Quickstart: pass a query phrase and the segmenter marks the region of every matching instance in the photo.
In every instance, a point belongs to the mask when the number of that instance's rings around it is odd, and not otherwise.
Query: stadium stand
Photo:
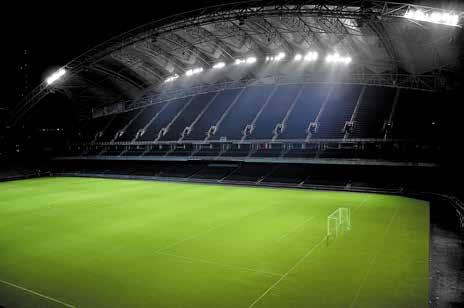
[[[356,138],[384,138],[384,124],[388,121],[396,90],[394,89],[382,87],[367,87],[362,98],[362,100],[358,109],[357,113],[354,118],[354,128],[349,137]]]
[[[330,97],[319,114],[315,121],[318,127],[316,131],[311,134],[311,138],[315,138],[330,139],[328,138],[339,139],[344,137],[344,126],[347,121],[349,121],[354,110],[361,88],[358,86],[338,86],[333,88]]]
[[[258,114],[255,123],[251,123],[252,127],[252,132],[246,139],[256,139],[269,140],[274,137],[274,130],[279,123],[281,123],[285,116],[291,105],[302,89],[302,85],[282,85],[277,87],[277,88],[268,102],[262,113]]]
[[[180,139],[184,133],[184,129],[188,127],[195,119],[214,98],[216,93],[207,93],[196,96],[191,102],[174,121],[170,125],[165,135],[160,138],[161,141],[176,141]]]
[[[99,117],[91,120],[83,132],[85,142],[71,147],[67,155],[76,156],[112,156],[225,157],[283,158],[288,159],[342,158],[405,160],[427,161],[434,159],[435,147],[429,145],[426,150],[419,145],[413,148],[398,144],[393,144],[395,140],[432,140],[439,136],[439,126],[431,106],[434,97],[411,91],[372,86],[310,84],[284,84],[280,85],[255,85],[242,88],[221,90],[173,99],[114,115]],[[409,121],[420,107],[423,116],[417,121]],[[409,102],[414,95],[424,98],[421,103]],[[353,140],[352,144],[337,144],[342,140],[349,142]],[[180,146],[168,146],[180,142]],[[380,145],[377,140],[384,140]],[[367,140],[360,143],[356,140]]]
[[[193,98],[189,97],[190,98],[184,98],[176,99],[165,102],[161,108],[150,121],[143,129],[145,131],[136,140],[147,141],[154,141],[161,137],[162,132],[176,116],[178,114],[185,108],[189,105]]]
[[[130,141],[134,140],[137,136],[137,134],[140,130],[144,128],[146,124],[150,122],[161,109],[165,105],[161,104],[153,104],[142,109],[142,110],[131,122],[122,132],[117,139],[119,141]]]
[[[301,94],[293,107],[286,116],[282,123],[283,123],[282,132],[278,137],[278,139],[306,139],[307,135],[307,130],[311,122],[315,121],[321,107],[329,94],[330,87],[317,85],[308,85],[303,89]]]
[[[264,177],[269,171],[269,165],[265,164],[246,164],[242,165],[234,171],[229,174],[224,180],[224,182],[228,181],[233,182],[241,182],[254,183],[258,181]]]
[[[200,179],[220,180],[224,178],[229,174],[235,169],[236,169],[237,165],[233,164],[210,164],[205,167],[201,169],[196,173],[191,176],[191,178]]]
[[[207,136],[209,129],[213,126],[220,120],[222,115],[226,112],[229,106],[233,105],[235,100],[240,96],[243,89],[234,89],[230,90],[225,90],[221,92],[215,97],[213,102],[207,109],[200,117],[196,123],[192,123],[191,132],[183,139],[188,140],[204,140]]]
[[[106,128],[102,131],[100,136],[95,140],[97,141],[108,142],[114,140],[118,137],[120,132],[123,131],[126,125],[130,124],[130,121],[139,114],[142,110],[132,110],[124,113],[116,114],[112,120],[109,123]]]
[[[274,92],[275,86],[264,85],[266,86],[253,86],[249,87],[243,92],[238,100],[232,105],[230,110],[225,115],[225,116],[219,124],[217,130],[211,139],[214,140],[239,140],[244,136],[243,132],[246,126],[251,123],[260,109]]]

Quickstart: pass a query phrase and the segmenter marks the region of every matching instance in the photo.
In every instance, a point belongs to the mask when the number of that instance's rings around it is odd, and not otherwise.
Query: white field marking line
[[[163,255],[194,262],[198,262],[202,263],[215,265],[226,268],[252,272],[264,274],[281,277],[283,275],[282,274],[271,272],[253,269],[253,268],[244,267],[231,265],[221,263],[207,260],[199,258],[193,258],[180,255],[173,254],[167,253],[159,252],[158,255]]]
[[[292,233],[296,231],[310,221],[315,217],[311,216],[300,224],[299,224],[289,231],[281,236],[279,239],[277,239],[278,242],[282,240],[286,237],[290,235]]]
[[[353,210],[353,212],[359,209],[368,201],[369,197],[368,195],[368,197],[364,197],[364,198]]]
[[[326,236],[324,236],[321,241],[316,244],[304,255],[291,267],[283,275],[266,290],[247,307],[249,308],[254,307],[262,298],[280,283],[283,279],[287,277],[290,272],[291,272],[300,264],[319,246],[326,240]]]
[[[35,295],[49,300],[60,304],[64,306],[72,308],[76,308],[77,307],[59,300],[45,295],[35,291],[28,289],[12,283],[5,281],[0,279],[0,282],[6,285],[25,291]]]
[[[375,255],[372,257],[365,275],[358,289],[356,294],[349,307],[351,307],[350,308],[354,306],[368,277],[378,255],[379,251],[377,251]],[[388,224],[384,232],[383,238],[383,242],[385,239],[394,220],[395,219],[398,212],[399,207],[398,205]]]
[[[220,225],[215,227],[209,228],[208,229],[192,235],[185,238],[177,241],[166,246],[155,251],[155,253],[159,253],[163,251],[178,245],[179,244],[199,237],[203,235],[213,231],[227,226],[232,224],[236,222],[233,218],[234,221]],[[253,212],[237,218],[236,220],[240,220],[253,215],[266,209],[273,206],[267,206]]]

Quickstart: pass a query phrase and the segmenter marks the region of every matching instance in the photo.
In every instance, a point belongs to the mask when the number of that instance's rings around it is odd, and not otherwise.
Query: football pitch
[[[397,196],[357,193],[140,181],[58,177],[26,180],[0,183],[0,305],[6,307],[233,307],[423,307],[428,306],[429,208],[428,202]],[[340,207],[349,208],[351,213],[351,230],[327,243],[327,216]]]

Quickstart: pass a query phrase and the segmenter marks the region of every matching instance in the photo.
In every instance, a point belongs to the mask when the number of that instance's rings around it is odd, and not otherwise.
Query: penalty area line
[[[326,240],[326,236],[324,236],[321,241],[316,244],[304,255],[290,268],[282,275],[280,279],[279,279],[275,282],[257,298],[248,306],[248,308],[252,308],[253,307],[267,294],[279,284],[282,280],[288,276],[290,272],[291,272],[299,265],[310,255],[312,254],[312,252]]]
[[[6,281],[0,279],[0,283],[2,283],[11,287],[19,289],[32,294],[60,304],[67,307],[72,308],[77,308],[76,306],[69,304],[57,299],[40,293],[36,291],[25,288],[10,282]]]

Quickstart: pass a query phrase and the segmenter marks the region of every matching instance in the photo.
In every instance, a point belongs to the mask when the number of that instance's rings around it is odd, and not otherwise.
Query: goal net
[[[339,208],[329,215],[327,219],[327,244],[331,240],[348,231],[351,229],[351,223],[350,210],[347,208]]]

